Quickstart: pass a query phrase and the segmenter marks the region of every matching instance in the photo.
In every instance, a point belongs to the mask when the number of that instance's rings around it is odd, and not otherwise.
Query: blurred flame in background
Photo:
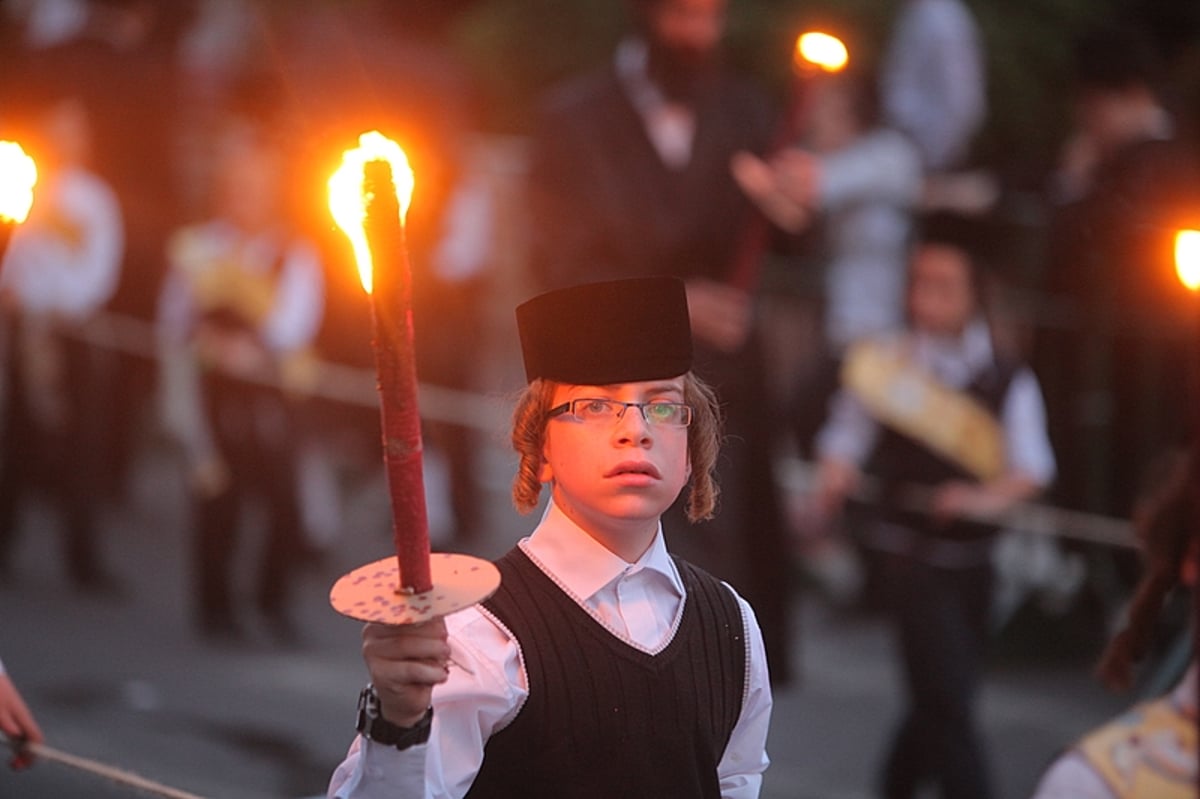
[[[1192,291],[1200,290],[1200,230],[1188,229],[1182,229],[1175,236],[1175,258],[1176,272],[1181,283],[1187,288]]]
[[[0,219],[14,223],[21,223],[25,221],[33,201],[33,189],[37,181],[37,173],[36,164],[17,142],[0,141]]]
[[[826,72],[837,72],[845,68],[849,59],[848,51],[844,43],[833,35],[816,31],[802,33],[797,39],[795,50],[795,61],[798,67],[815,67]]]

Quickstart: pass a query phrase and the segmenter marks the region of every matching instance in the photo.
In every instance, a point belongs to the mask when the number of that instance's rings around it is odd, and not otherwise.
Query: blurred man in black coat
[[[754,329],[752,292],[728,282],[752,211],[730,173],[730,159],[739,151],[762,152],[771,136],[770,105],[756,87],[726,72],[719,59],[720,45],[725,29],[726,0],[629,0],[635,29],[619,45],[610,64],[554,90],[543,106],[534,135],[530,181],[534,277],[544,289],[586,281],[658,274],[678,276],[686,281],[699,373],[717,388],[727,415],[728,442],[719,471],[722,495],[717,520],[690,528],[679,512],[664,517],[664,527],[674,551],[732,583],[755,606],[765,638],[774,683],[788,680],[788,575],[785,536],[772,469],[771,442],[778,429],[765,383],[761,344]]]
[[[1180,226],[1196,227],[1198,175],[1194,155],[1176,133],[1174,120],[1162,98],[1159,63],[1153,45],[1133,27],[1090,31],[1076,44],[1075,129],[1067,140],[1050,190],[1056,207],[1051,223],[1045,288],[1073,313],[1059,316],[1062,326],[1046,330],[1036,349],[1041,373],[1047,377],[1047,401],[1052,434],[1062,466],[1057,500],[1075,507],[1128,516],[1146,464],[1164,448],[1180,441],[1192,419],[1182,386],[1194,376],[1197,315],[1193,297],[1180,286],[1174,274],[1173,239]]]

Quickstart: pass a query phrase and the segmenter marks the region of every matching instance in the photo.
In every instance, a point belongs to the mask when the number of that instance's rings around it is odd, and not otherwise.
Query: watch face
[[[379,722],[383,721],[381,717],[378,698],[372,687],[369,686],[360,693],[356,723],[356,728],[365,738],[381,743],[390,743],[390,741],[381,740],[380,734],[384,732]]]

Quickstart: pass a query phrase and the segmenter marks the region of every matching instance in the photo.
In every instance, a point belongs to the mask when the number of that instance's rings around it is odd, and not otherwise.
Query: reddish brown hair
[[[1192,453],[1180,450],[1169,453],[1159,465],[1150,488],[1141,495],[1134,509],[1133,520],[1135,531],[1144,548],[1145,572],[1131,600],[1127,624],[1109,643],[1097,667],[1097,676],[1113,690],[1127,690],[1132,683],[1133,666],[1145,656],[1152,642],[1155,625],[1168,595],[1180,582],[1182,568],[1187,558],[1195,556],[1195,459]]]

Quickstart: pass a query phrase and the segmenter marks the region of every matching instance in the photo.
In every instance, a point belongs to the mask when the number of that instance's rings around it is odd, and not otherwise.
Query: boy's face
[[[725,30],[727,0],[658,0],[649,4],[648,17],[649,36],[658,44],[674,52],[690,58],[705,58],[715,51]]]
[[[221,215],[248,232],[256,232],[270,227],[279,221],[280,207],[279,196],[283,178],[283,160],[276,150],[258,141],[252,133],[233,129],[222,142],[217,175],[218,203]]]
[[[643,22],[649,48],[648,69],[652,77],[669,99],[682,102],[695,101],[695,93],[716,67],[720,42],[725,30],[726,0],[650,0],[643,3]]]
[[[920,331],[937,335],[953,336],[961,333],[975,311],[975,298],[966,254],[957,248],[943,244],[922,244],[915,250],[911,266],[909,293],[909,305],[913,328]]]
[[[540,479],[551,484],[555,504],[584,529],[593,532],[613,529],[614,525],[625,527],[629,521],[656,525],[661,514],[674,502],[689,477],[688,428],[648,424],[639,409],[629,407],[619,419],[583,422],[568,413],[548,420]],[[683,377],[670,379],[603,386],[557,385],[551,407],[580,398],[601,398],[632,402],[683,402]]]
[[[76,98],[66,98],[56,103],[45,115],[44,124],[47,137],[50,141],[54,156],[60,164],[73,165],[83,164],[89,159],[91,152],[91,127],[89,115],[83,102]]]

